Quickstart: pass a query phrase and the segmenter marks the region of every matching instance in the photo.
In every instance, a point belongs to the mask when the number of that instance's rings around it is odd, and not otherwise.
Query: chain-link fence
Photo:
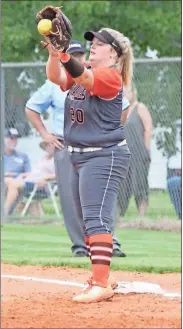
[[[146,207],[148,199],[149,199],[149,210],[156,205],[157,215],[169,214],[170,210],[166,213],[167,205],[167,201],[170,206],[172,212],[180,212],[179,191],[180,172],[181,128],[181,58],[165,58],[167,59],[149,60],[136,60],[135,65],[135,75],[134,79],[137,90],[138,100],[146,105],[152,118],[153,126],[153,132],[150,152],[142,152],[141,144],[142,140],[138,145],[137,139],[144,135],[146,130],[136,110],[136,116],[131,114],[128,119],[132,124],[126,125],[126,133],[131,142],[130,143],[135,150],[138,156],[132,155],[133,161],[126,184],[122,185],[119,196],[119,202],[122,214],[129,213],[128,205],[131,195],[134,195],[138,207]],[[9,63],[2,64],[1,79],[1,131],[2,149],[4,146],[4,130],[13,127],[17,128],[21,136],[17,146],[18,150],[27,154],[33,167],[40,156],[42,151],[39,146],[40,137],[27,121],[24,110],[26,102],[29,98],[44,82],[46,78],[44,63]],[[51,214],[55,209],[54,202],[45,196],[44,205],[46,212]],[[153,203],[148,197],[150,191],[159,190],[164,191],[164,197],[156,201],[155,195],[153,195]],[[50,116],[48,111],[44,116],[44,123],[50,128]],[[2,191],[6,192],[3,185],[5,172],[1,171],[1,183]],[[173,177],[167,181],[167,174]],[[162,211],[162,203],[164,203],[165,212]],[[55,195],[58,202],[56,188],[55,190]],[[130,134],[130,129],[135,132]],[[42,211],[39,205],[39,211]],[[170,167],[167,172],[168,165]]]

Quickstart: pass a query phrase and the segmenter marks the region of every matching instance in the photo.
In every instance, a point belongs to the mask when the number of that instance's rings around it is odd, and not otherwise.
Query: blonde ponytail
[[[103,28],[100,30],[105,30],[113,36],[114,38],[118,43],[119,44],[122,51],[122,55],[117,59],[117,63],[116,64],[122,76],[122,79],[125,86],[128,87],[131,85],[133,74],[133,60],[134,62],[133,52],[130,40],[121,33],[118,31],[108,28]]]
[[[122,68],[121,71],[122,78],[123,82],[126,87],[130,87],[131,83],[132,83],[133,73],[133,52],[131,46],[130,47],[129,45],[127,54],[121,58],[120,59],[120,63]]]

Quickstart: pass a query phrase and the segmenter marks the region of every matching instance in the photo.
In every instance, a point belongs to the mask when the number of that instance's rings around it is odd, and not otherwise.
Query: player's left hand
[[[40,50],[42,51],[44,48],[48,48],[47,49],[49,53],[49,55],[51,55],[53,57],[58,57],[59,59],[59,54],[57,50],[53,47],[53,45],[47,42],[41,41],[41,45],[44,47]],[[46,37],[45,38],[46,40]]]

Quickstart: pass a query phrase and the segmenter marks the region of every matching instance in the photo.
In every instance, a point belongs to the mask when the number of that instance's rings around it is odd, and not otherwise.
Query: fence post
[[[0,164],[1,182],[1,223],[5,222],[5,210],[4,206],[5,200],[5,194],[4,175],[4,137],[5,119],[5,70],[3,67],[1,70],[1,102],[0,121],[0,133],[1,137],[0,154]]]

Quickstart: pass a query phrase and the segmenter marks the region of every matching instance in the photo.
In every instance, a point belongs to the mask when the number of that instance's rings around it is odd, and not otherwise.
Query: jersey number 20
[[[80,124],[83,124],[84,122],[84,114],[83,110],[78,108],[76,109],[75,109],[72,107],[70,107],[70,113],[71,121],[76,122]]]

